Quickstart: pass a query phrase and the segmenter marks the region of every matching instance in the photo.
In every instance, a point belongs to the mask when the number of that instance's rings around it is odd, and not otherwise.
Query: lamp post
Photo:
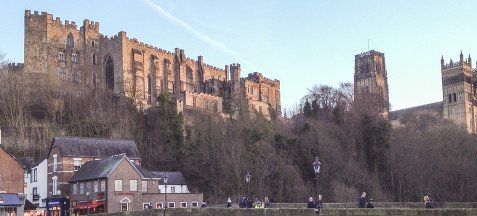
[[[166,215],[166,211],[168,206],[167,201],[167,185],[168,179],[167,172],[165,172],[163,179],[163,180],[165,187],[165,198],[164,213],[163,215],[165,216]]]
[[[315,160],[312,165],[313,165],[313,167],[316,177],[317,194],[316,198],[318,199],[319,193],[319,175],[321,166],[321,162],[319,162],[319,158],[317,157],[315,157]]]
[[[86,192],[87,200],[87,204],[90,200],[90,195],[91,191],[89,187]],[[87,211],[86,215],[89,216],[89,211],[90,205],[87,206]]]
[[[246,204],[247,206],[245,207],[249,207],[248,199],[252,199],[250,197],[250,184],[251,176],[249,172],[248,170],[245,176],[245,179],[247,187],[247,195]]]

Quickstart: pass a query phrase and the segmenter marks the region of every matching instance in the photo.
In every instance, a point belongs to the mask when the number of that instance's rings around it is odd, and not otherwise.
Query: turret
[[[444,67],[444,59],[442,54],[441,56],[441,69],[445,68]]]
[[[469,64],[471,68],[472,66],[472,60],[470,54],[469,55],[467,61]]]
[[[464,59],[464,57],[461,49],[460,58],[460,62],[463,63]]]
[[[230,65],[230,77],[231,81],[236,82],[238,83],[240,79],[241,72],[241,68],[240,64],[236,63]]]

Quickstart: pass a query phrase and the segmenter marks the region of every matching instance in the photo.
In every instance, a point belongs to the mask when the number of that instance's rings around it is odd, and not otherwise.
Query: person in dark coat
[[[435,208],[434,203],[434,201],[430,197],[426,195],[427,196],[424,196],[425,207],[428,208]]]
[[[358,200],[358,208],[366,208],[366,192],[362,192],[362,193]]]
[[[231,208],[232,206],[232,201],[230,197],[227,199],[227,208]]]
[[[322,207],[323,209],[323,204],[322,195],[318,195],[318,201],[317,199],[315,208],[316,208],[319,212]]]
[[[366,207],[367,208],[374,208],[374,204],[373,199],[370,199]]]
[[[307,204],[307,208],[315,208],[316,207],[316,203],[315,205],[313,197],[309,197],[308,203]]]

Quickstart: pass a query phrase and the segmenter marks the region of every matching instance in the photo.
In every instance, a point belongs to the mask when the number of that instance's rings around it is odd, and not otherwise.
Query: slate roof
[[[70,181],[72,182],[85,180],[105,178],[118,166],[123,159],[127,158],[123,153],[122,155],[118,155],[110,157],[105,159],[99,160],[89,161],[83,164],[81,168],[73,175]]]
[[[161,178],[161,177],[157,175],[152,171],[147,170],[144,168],[134,163],[133,164],[133,165],[139,173],[143,178]]]
[[[161,178],[160,183],[160,184],[164,184],[163,179],[163,178],[165,175],[165,173],[167,173],[168,179],[168,185],[185,185],[187,184],[183,175],[181,172],[168,172],[156,171],[152,171],[154,174]]]
[[[96,138],[74,137],[54,137],[50,151],[53,147],[57,147],[59,151],[62,156],[85,157],[89,157],[104,158],[125,153],[128,157],[135,160],[140,159],[140,156],[136,144],[134,140],[120,140],[112,139]]]
[[[34,162],[33,157],[23,156],[22,157],[18,157],[16,158],[18,162],[19,161],[25,168],[25,169],[29,169],[35,165],[35,160]]]
[[[0,206],[20,206],[24,204],[20,201],[20,199],[17,194],[0,193],[0,197],[1,203],[0,201]]]

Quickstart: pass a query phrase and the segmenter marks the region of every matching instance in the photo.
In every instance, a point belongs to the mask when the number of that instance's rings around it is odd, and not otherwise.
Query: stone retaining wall
[[[378,208],[425,208],[424,203],[420,202],[375,202],[375,207]],[[439,208],[477,208],[477,202],[436,202],[436,207]],[[306,203],[271,203],[271,208],[306,208]],[[357,203],[324,203],[324,208],[357,208]]]
[[[319,215],[330,216],[340,216],[344,215],[361,216],[377,215],[378,216],[399,216],[403,215],[410,216],[446,216],[450,215],[457,216],[473,216],[477,215],[477,209],[464,208],[456,209],[405,209],[399,208],[385,209],[381,208],[371,209],[341,208],[337,209],[329,208],[331,209],[322,209]],[[234,208],[230,209],[224,208],[199,208],[181,209],[178,208],[174,209],[167,209],[166,216],[249,216],[315,216],[316,212],[312,209],[279,209],[275,208],[263,209],[238,209]],[[102,216],[156,216],[163,215],[163,209],[155,209],[153,210],[148,210],[128,212],[123,212],[104,214],[99,214]]]

